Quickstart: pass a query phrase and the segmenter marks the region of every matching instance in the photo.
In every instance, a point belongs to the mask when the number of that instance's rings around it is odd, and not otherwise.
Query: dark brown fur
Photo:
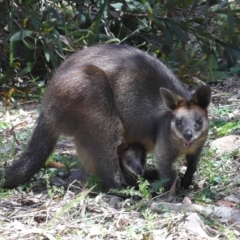
[[[52,151],[60,134],[70,135],[74,137],[78,155],[84,166],[92,172],[98,175],[102,183],[104,190],[121,187],[121,172],[117,156],[117,147],[122,141],[122,137],[127,143],[138,142],[144,146],[147,152],[153,151],[155,155],[160,177],[169,179],[165,187],[169,188],[174,178],[171,168],[174,160],[181,155],[185,155],[188,163],[187,171],[182,180],[182,187],[187,188],[190,184],[204,143],[207,137],[208,129],[207,107],[210,101],[211,94],[209,86],[203,86],[192,96],[183,85],[171,72],[168,68],[155,58],[132,47],[120,45],[98,45],[78,52],[69,57],[57,70],[49,84],[42,102],[42,107],[38,121],[32,137],[26,150],[20,158],[9,167],[4,169],[2,176],[4,180],[3,187],[13,187],[26,181],[41,168]],[[177,118],[181,118],[183,123],[180,129],[176,124]],[[82,75],[80,69],[86,69]],[[111,88],[113,92],[105,90]],[[201,124],[197,123],[200,118]],[[109,85],[105,83],[108,79]]]

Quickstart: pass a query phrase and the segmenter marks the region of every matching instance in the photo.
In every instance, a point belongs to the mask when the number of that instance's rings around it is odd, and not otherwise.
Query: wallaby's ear
[[[210,103],[211,99],[211,90],[210,86],[206,85],[204,85],[202,86],[196,90],[196,92],[192,95],[192,99],[201,107],[204,109],[206,109]]]
[[[176,94],[175,94],[168,90],[164,88],[160,88],[160,93],[163,99],[165,104],[169,109],[174,110],[180,105],[180,103],[184,101],[184,99],[180,96]]]
[[[124,143],[120,144],[117,148],[117,153],[119,157],[122,157],[124,153],[128,148],[129,147],[127,143]]]

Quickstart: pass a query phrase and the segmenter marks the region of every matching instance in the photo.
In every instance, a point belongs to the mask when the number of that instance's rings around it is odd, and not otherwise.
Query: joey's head
[[[208,127],[209,123],[207,113],[207,108],[210,102],[211,98],[211,90],[209,86],[205,85],[197,90],[192,96],[192,99],[188,101],[178,95],[173,93],[166,89],[161,88],[160,91],[162,97],[166,105],[172,112],[171,127],[171,131],[175,139],[180,140],[185,148],[190,148],[193,144],[203,140],[207,137],[208,131]]]
[[[131,178],[136,181],[138,176],[142,176],[145,168],[146,162],[146,153],[145,149],[142,145],[138,143],[134,143],[130,144],[122,143],[124,144],[119,145],[117,149],[120,166],[124,174],[126,174]]]

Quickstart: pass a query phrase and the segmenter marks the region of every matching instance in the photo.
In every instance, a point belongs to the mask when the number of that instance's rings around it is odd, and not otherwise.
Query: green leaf
[[[192,69],[194,69],[199,66],[206,60],[207,56],[205,53],[199,60],[198,58],[198,60],[192,67]]]
[[[33,64],[29,62],[27,63],[27,67],[23,68],[18,74],[19,75],[23,75],[27,73],[31,72],[32,68],[33,68]]]
[[[237,59],[240,55],[240,50],[236,47],[232,45],[226,43],[218,39],[216,39],[216,43],[217,42],[225,49],[229,56],[232,61],[234,57],[235,58]]]
[[[105,42],[105,44],[112,43],[120,43],[120,40],[117,38],[113,38]]]
[[[43,29],[46,29],[54,27],[58,24],[58,19],[54,18],[49,18],[51,19],[46,19],[48,20],[44,21],[42,25]]]
[[[166,23],[169,27],[170,28],[173,30],[181,41],[186,42],[188,39],[188,35],[180,28],[175,24],[170,22],[166,22]]]
[[[114,3],[110,4],[110,5],[117,10],[121,10],[123,5],[123,3]]]
[[[63,51],[62,44],[59,37],[59,32],[55,29],[53,29],[53,33],[55,37],[56,35],[56,38],[55,39],[57,48],[61,55],[63,55]]]
[[[166,39],[171,46],[173,42],[173,35],[170,29],[165,23],[161,21],[156,18],[154,18],[153,17],[152,22],[156,24],[158,28],[162,31]]]
[[[183,59],[181,59],[182,61],[180,62],[183,62],[184,68],[190,67],[188,66],[194,62],[194,58],[196,57],[196,54],[193,50],[190,55],[188,57],[187,61],[183,61]]]
[[[111,37],[106,34],[99,34],[98,36],[98,40],[105,41],[107,41],[111,39]]]
[[[90,30],[86,29],[80,29],[75,31],[74,31],[67,34],[66,36],[74,36],[72,37],[77,36],[81,36],[91,33],[92,35],[92,32]]]
[[[32,25],[33,25],[35,31],[39,31],[40,26],[41,24],[41,20],[40,22],[41,17],[40,12],[39,12],[35,10],[35,12],[32,8],[25,7],[21,8],[21,9],[20,13],[23,19],[28,18],[28,22]]]
[[[232,40],[233,37],[234,31],[234,20],[230,5],[228,2],[228,9],[227,13],[228,21],[229,32],[229,36]]]
[[[240,74],[240,66],[234,66],[236,67],[231,67],[230,69],[230,73],[233,74]]]
[[[47,62],[51,61],[50,60],[50,54],[48,48],[44,45],[43,44],[44,55]]]
[[[148,2],[149,1],[143,0],[139,0],[143,5],[146,12],[147,12],[148,18],[151,22],[153,15],[153,11],[151,7]]]
[[[20,40],[26,37],[31,35],[33,32],[34,31],[26,30],[22,30],[18,32],[17,32],[11,36],[10,41],[11,42],[19,41]]]
[[[94,43],[99,36],[99,32],[100,24],[104,15],[105,9],[107,9],[109,0],[104,0],[101,5],[96,19],[95,22],[93,30],[93,35],[90,36],[88,43],[88,45],[90,45],[94,44]]]
[[[40,22],[37,15],[33,15],[33,13],[31,17],[30,16],[33,25],[36,31],[38,31],[40,27]]]
[[[26,41],[23,39],[22,38],[23,43],[28,49],[35,50],[36,48],[36,46],[31,45]]]

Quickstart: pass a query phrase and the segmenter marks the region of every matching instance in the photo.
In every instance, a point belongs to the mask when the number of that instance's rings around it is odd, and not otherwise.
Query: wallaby
[[[133,144],[121,143],[123,144],[119,145],[117,149],[120,166],[125,183],[128,186],[136,186],[137,184],[138,176],[140,176],[147,180],[152,181],[159,180],[159,175],[157,169],[148,169],[146,166],[146,151],[143,145],[139,143],[131,143]]]
[[[182,187],[187,188],[191,183],[192,178],[197,166],[198,159],[208,134],[208,123],[207,108],[211,99],[211,88],[206,85],[202,86],[192,95],[164,64],[154,57],[135,48],[123,45],[97,45],[85,49],[74,54],[64,61],[55,73],[50,81],[42,101],[42,106],[39,118],[31,139],[24,154],[10,166],[4,169],[0,177],[4,178],[3,187],[13,187],[28,180],[41,168],[52,151],[60,134],[70,135],[74,137],[78,155],[84,166],[100,178],[104,190],[121,187],[121,171],[117,157],[117,146],[123,142],[131,143],[138,142],[142,144],[147,152],[154,152],[160,178],[168,179],[164,189],[169,189],[174,178],[174,174],[172,170],[172,163],[178,156],[185,155],[188,164],[186,172],[181,181]],[[101,84],[108,79],[113,95],[106,90],[106,84]],[[83,74],[78,73],[80,68],[86,69]],[[111,103],[105,101],[110,95]],[[119,123],[119,119],[123,126],[123,130]]]

